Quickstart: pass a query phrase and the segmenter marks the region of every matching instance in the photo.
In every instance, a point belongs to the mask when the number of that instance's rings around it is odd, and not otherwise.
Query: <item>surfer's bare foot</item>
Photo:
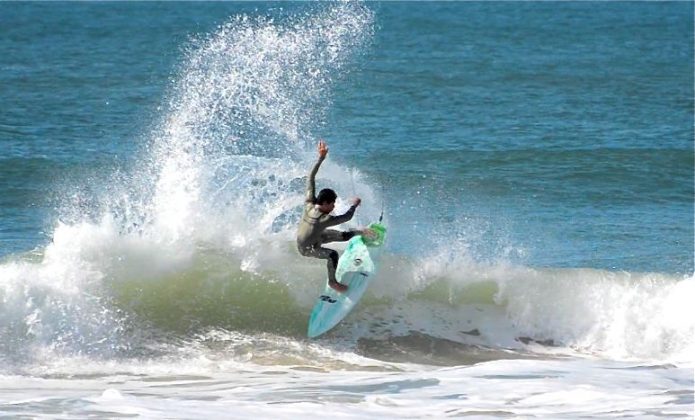
[[[349,287],[336,281],[332,281],[332,282],[329,281],[328,285],[333,289],[341,293],[347,291],[348,288]]]

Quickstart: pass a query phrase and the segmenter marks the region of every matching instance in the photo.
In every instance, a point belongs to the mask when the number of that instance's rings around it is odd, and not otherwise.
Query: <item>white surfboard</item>
[[[309,319],[308,332],[308,337],[313,338],[325,333],[339,323],[352,309],[361,298],[376,272],[379,248],[383,245],[386,229],[381,223],[374,223],[369,226],[375,233],[375,238],[371,239],[355,236],[349,241],[346,249],[340,258],[336,272],[336,278],[339,282],[348,286],[348,290],[342,293],[330,288],[327,284],[315,304]]]

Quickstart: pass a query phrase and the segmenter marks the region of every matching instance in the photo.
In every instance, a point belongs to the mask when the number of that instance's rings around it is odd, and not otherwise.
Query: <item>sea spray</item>
[[[600,354],[617,359],[628,358],[663,360],[690,360],[694,343],[695,315],[691,305],[683,300],[683,296],[691,295],[695,284],[692,277],[688,278],[652,273],[613,272],[589,269],[550,269],[544,270],[524,268],[510,269],[499,282],[500,291],[496,298],[499,303],[505,305],[508,314],[519,334],[541,340],[548,340],[583,351]]]
[[[243,209],[244,220],[254,231],[273,224],[264,223],[267,212],[280,213],[294,209],[291,198],[296,194],[298,184],[291,181],[303,175],[305,163],[298,165],[305,144],[314,142],[331,102],[330,89],[346,70],[351,58],[371,35],[372,13],[361,5],[340,3],[324,7],[315,14],[307,14],[280,20],[259,17],[237,16],[222,26],[214,34],[195,39],[187,49],[185,62],[169,99],[169,109],[153,138],[152,156],[155,184],[152,207],[155,230],[160,233],[167,232],[174,238],[197,236],[190,226],[217,224],[227,226],[228,215],[218,209],[234,207]]]
[[[268,361],[290,342],[303,349],[307,313],[326,272],[321,264],[297,256],[293,241],[306,173],[316,155],[307,145],[328,130],[323,125],[333,89],[372,34],[372,12],[357,3],[338,3],[316,7],[318,12],[280,19],[235,17],[212,34],[194,38],[184,52],[184,59],[172,84],[164,111],[133,171],[116,170],[109,178],[66,198],[72,205],[52,232],[53,243],[37,252],[39,261],[12,262],[1,265],[3,318],[9,320],[2,330],[3,358],[16,360],[21,354],[70,353],[109,358],[115,355],[194,357],[218,337],[230,341],[271,335]],[[692,347],[693,325],[684,298],[691,290],[692,280],[661,274],[613,273],[600,270],[527,268],[504,260],[523,251],[499,238],[489,238],[483,216],[462,217],[463,225],[454,230],[437,220],[424,227],[415,252],[385,255],[382,273],[359,306],[321,346],[329,354],[337,342],[350,349],[369,339],[390,345],[394,352],[369,352],[370,356],[389,358],[401,348],[452,348],[451,344],[491,349],[494,358],[510,351],[576,351],[618,358],[677,359]],[[323,165],[318,183],[333,186],[341,195],[337,212],[347,207],[344,199],[352,192],[366,199],[358,215],[364,222],[379,214],[381,199],[359,171],[341,166],[332,159]],[[456,353],[444,363],[470,362],[470,357]],[[432,203],[421,200],[413,212],[426,212]],[[406,228],[400,216],[391,231]]]
[[[110,176],[90,175],[82,187],[68,188],[61,199],[63,209],[52,231],[52,243],[37,252],[40,262],[10,262],[1,267],[3,329],[0,333],[5,358],[56,350],[83,354],[114,355],[113,349],[136,348],[143,344],[137,337],[160,336],[157,330],[170,331],[163,319],[183,326],[177,332],[215,323],[218,318],[194,309],[207,297],[219,295],[218,286],[228,290],[229,276],[251,276],[251,292],[270,279],[288,282],[293,273],[280,280],[271,273],[291,248],[291,233],[296,222],[294,211],[301,201],[304,175],[308,166],[303,149],[323,131],[324,116],[331,103],[331,88],[346,72],[351,61],[372,35],[373,16],[369,9],[355,2],[317,5],[302,13],[273,17],[235,16],[211,34],[193,38],[184,51],[184,60],[173,80],[163,113],[131,170],[117,169]],[[218,273],[196,266],[196,256],[226,253],[225,278],[215,277]],[[212,306],[221,319],[233,317],[238,300],[233,298]],[[187,295],[176,295],[175,283],[190,271],[193,288]],[[167,303],[156,297],[171,285],[174,298]],[[196,292],[201,292],[186,312],[176,311]],[[274,292],[261,295],[273,309],[278,307]],[[249,317],[237,317],[237,321],[217,323],[234,329]],[[326,173],[347,173],[345,169],[328,164]],[[153,296],[164,312],[151,312]]]

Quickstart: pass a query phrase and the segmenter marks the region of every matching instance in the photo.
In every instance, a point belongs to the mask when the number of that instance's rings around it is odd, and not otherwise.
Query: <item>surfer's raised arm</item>
[[[312,168],[309,174],[307,182],[307,187],[305,197],[305,202],[314,204],[316,203],[315,184],[315,178],[317,174],[321,164],[326,157],[328,152],[328,148],[326,144],[323,140],[319,140],[318,146],[317,147],[319,156],[317,161]]]

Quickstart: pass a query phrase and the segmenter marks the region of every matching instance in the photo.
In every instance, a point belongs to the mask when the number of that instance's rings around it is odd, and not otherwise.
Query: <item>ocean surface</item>
[[[320,3],[0,2],[0,416],[23,418],[313,418],[322,414],[346,418],[626,418],[693,417],[695,342],[693,87],[693,2],[354,2]],[[306,337],[307,319],[325,280],[325,263],[298,256],[294,242],[306,175],[316,158],[316,141],[323,137],[331,149],[317,180],[319,188],[332,187],[338,192],[337,213],[346,209],[349,197],[360,196],[364,202],[347,228],[367,225],[383,211],[389,234],[378,275],[357,308],[333,330],[313,341]]]

